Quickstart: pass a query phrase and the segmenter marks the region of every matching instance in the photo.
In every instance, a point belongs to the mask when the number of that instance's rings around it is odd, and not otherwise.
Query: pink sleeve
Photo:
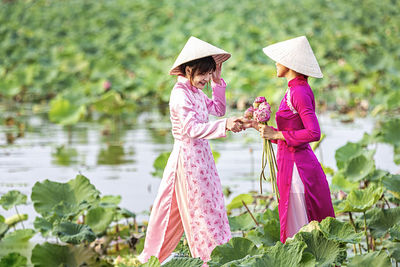
[[[212,88],[213,92],[212,95],[212,99],[210,99],[206,96],[205,95],[207,108],[209,113],[212,115],[220,117],[225,115],[226,109],[226,100],[225,93],[226,85],[225,81],[221,78],[221,84],[217,84],[213,82],[212,83]]]
[[[292,88],[291,101],[293,106],[298,113],[302,121],[304,128],[300,130],[286,131],[281,131],[284,137],[288,146],[298,146],[315,141],[318,141],[320,138],[320,129],[319,125],[318,120],[315,113],[315,107],[313,94],[310,88],[301,86],[303,87],[297,87]]]
[[[176,89],[172,97],[175,99],[172,103],[171,111],[175,113],[176,116],[180,122],[182,129],[182,134],[194,139],[214,139],[224,137],[226,136],[226,123],[227,119],[222,119],[210,122],[200,122],[197,118],[197,113],[192,102],[183,90]]]

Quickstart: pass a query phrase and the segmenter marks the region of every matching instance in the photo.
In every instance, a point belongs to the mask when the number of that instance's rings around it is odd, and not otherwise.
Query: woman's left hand
[[[214,83],[221,84],[221,75],[222,63],[220,63],[216,65],[216,69],[212,74],[212,79]]]
[[[273,139],[277,139],[276,137],[276,133],[277,133],[274,129],[267,125],[263,124],[258,124],[260,135],[262,138],[270,140]]]

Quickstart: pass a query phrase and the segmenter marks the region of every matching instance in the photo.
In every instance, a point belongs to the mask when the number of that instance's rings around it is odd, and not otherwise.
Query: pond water
[[[80,173],[88,177],[103,195],[121,195],[122,199],[120,206],[137,213],[139,221],[147,219],[149,209],[156,195],[160,179],[152,175],[154,159],[162,152],[171,151],[173,142],[168,118],[161,118],[157,115],[145,113],[137,117],[132,126],[124,127],[118,136],[108,137],[104,135],[104,124],[82,122],[72,128],[70,132],[64,127],[50,123],[41,116],[29,116],[26,122],[26,129],[24,137],[16,139],[13,144],[7,144],[6,140],[7,126],[0,129],[0,195],[14,189],[19,190],[30,197],[31,189],[36,182],[48,179],[55,181],[66,182]],[[210,142],[214,150],[221,154],[216,164],[223,186],[229,186],[232,193],[227,202],[235,195],[258,189],[258,181],[261,157],[261,141],[257,132],[252,129],[244,132],[232,134],[221,140],[214,140]],[[331,119],[328,114],[318,115],[322,131],[326,136],[316,154],[324,165],[336,169],[336,164],[334,156],[335,150],[349,141],[359,141],[365,132],[370,133],[375,125],[372,119],[357,119],[352,123],[347,124]],[[393,163],[393,147],[379,143],[375,157],[377,167],[395,173],[399,172],[399,167]],[[33,228],[33,221],[36,215],[31,204],[19,207],[20,211],[29,214],[29,221],[24,225]],[[1,214],[6,217],[15,214],[14,210],[5,212],[1,208]],[[263,187],[268,190],[270,185],[265,182]]]

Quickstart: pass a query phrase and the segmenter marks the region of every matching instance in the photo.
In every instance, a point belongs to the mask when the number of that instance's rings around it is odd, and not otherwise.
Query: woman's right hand
[[[226,128],[228,130],[237,133],[235,132],[239,132],[243,130],[243,125],[241,119],[241,118],[236,117],[232,117],[227,119]]]
[[[241,118],[241,121],[244,129],[253,128],[257,130],[258,132],[259,130],[259,126],[257,122],[257,121],[250,119],[245,118]]]

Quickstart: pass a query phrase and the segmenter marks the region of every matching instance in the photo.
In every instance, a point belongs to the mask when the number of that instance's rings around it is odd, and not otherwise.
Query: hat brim
[[[172,68],[169,73],[171,75],[183,75],[185,74],[180,71],[180,66],[188,62],[202,58],[209,57],[207,56],[212,56],[214,60],[217,65],[222,63],[228,60],[231,56],[231,54],[227,53],[223,53],[225,54],[217,54],[204,56],[196,58],[194,58],[185,62],[183,62],[179,65],[177,66]]]

